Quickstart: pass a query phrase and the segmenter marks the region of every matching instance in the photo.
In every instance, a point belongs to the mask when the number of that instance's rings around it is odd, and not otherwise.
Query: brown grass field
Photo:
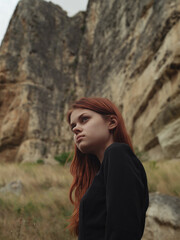
[[[69,163],[64,166],[59,164],[52,166],[53,165],[30,163],[19,164],[12,163],[14,164],[0,164],[0,187],[4,186],[8,183],[15,180],[20,180],[23,184],[22,193],[18,195],[11,193],[6,193],[0,192],[0,240],[71,240],[75,240],[65,228],[67,225],[67,218],[71,215],[73,208],[68,197],[69,189],[72,179],[72,177],[69,172]],[[148,180],[149,191],[152,192],[156,191],[174,196],[180,196],[180,161],[176,160],[169,161],[155,161],[143,162],[147,174]]]

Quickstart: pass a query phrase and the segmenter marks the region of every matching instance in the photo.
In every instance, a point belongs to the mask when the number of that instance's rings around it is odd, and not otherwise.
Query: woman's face
[[[70,125],[72,130],[74,134],[74,140],[77,147],[81,152],[85,153],[89,153],[96,154],[101,149],[105,149],[109,144],[113,142],[112,139],[112,134],[110,134],[109,127],[109,121],[105,121],[100,114],[97,113],[88,109],[87,109],[78,108],[73,110],[71,114],[70,121]],[[80,136],[82,136],[83,137],[78,139],[76,138]]]

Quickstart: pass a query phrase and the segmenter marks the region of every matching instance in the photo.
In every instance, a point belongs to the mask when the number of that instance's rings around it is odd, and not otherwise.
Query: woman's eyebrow
[[[83,115],[87,113],[82,113],[78,118],[79,120],[82,116]],[[75,123],[74,122],[70,124],[71,128]]]

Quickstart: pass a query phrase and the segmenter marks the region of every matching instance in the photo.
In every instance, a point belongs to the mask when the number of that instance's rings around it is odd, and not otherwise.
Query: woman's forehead
[[[77,121],[77,120],[80,116],[84,114],[89,114],[87,113],[92,114],[94,113],[92,110],[80,108],[77,108],[73,110],[71,114],[70,118],[72,122]]]

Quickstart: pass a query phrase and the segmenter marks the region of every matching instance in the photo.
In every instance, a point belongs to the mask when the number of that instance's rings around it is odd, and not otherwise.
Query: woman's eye
[[[88,118],[90,117],[82,117],[82,120],[80,121],[85,122]],[[72,132],[74,130],[72,129],[76,126],[72,126],[71,129]],[[85,120],[85,121],[84,121],[84,120]]]
[[[85,120],[83,119],[88,119],[88,117],[84,117],[81,119]]]

